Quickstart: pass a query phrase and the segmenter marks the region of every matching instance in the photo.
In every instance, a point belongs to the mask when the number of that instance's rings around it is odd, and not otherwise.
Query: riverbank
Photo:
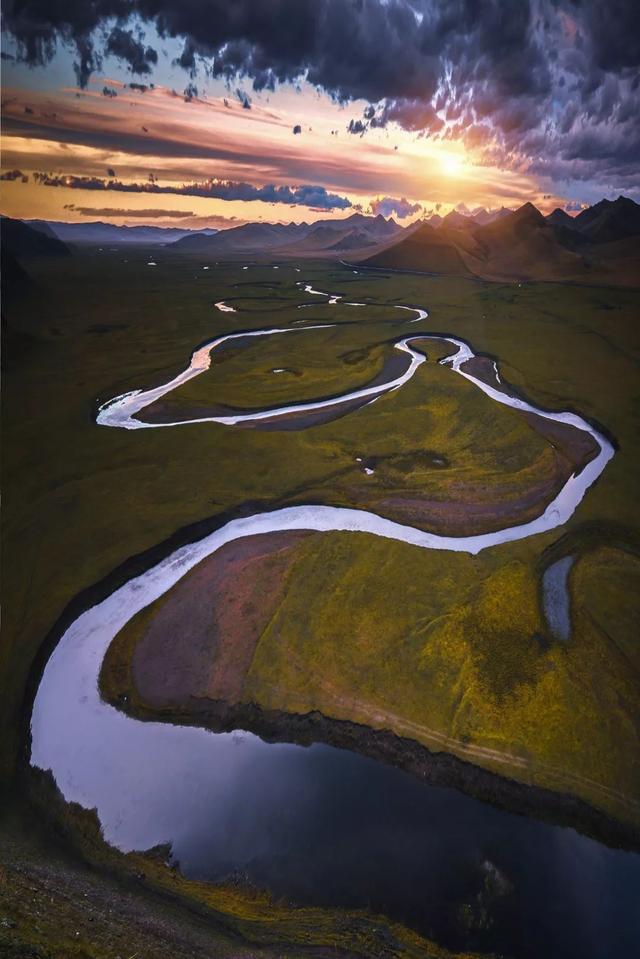
[[[34,806],[26,805],[19,792],[3,799],[0,815],[0,951],[8,957],[36,959],[123,959],[138,954],[146,959],[167,959],[167,943],[175,959],[198,959],[214,955],[223,959],[437,959],[474,959],[471,953],[452,953],[397,925],[363,912],[296,909],[240,882],[224,885],[190,882],[167,864],[167,850],[160,847],[145,854],[122,854],[104,844],[95,814],[65,803],[48,777],[31,775],[25,786]]]

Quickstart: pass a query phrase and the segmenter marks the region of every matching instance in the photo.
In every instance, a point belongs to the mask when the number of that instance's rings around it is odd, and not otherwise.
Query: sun
[[[442,169],[445,174],[449,176],[455,176],[459,174],[462,166],[462,159],[457,154],[445,153],[441,158]]]

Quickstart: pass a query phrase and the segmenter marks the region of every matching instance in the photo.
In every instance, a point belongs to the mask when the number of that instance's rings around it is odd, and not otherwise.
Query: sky
[[[640,114],[637,108],[640,79],[640,16],[634,0],[178,0],[4,0],[2,20],[2,214],[23,218],[223,228],[254,220],[306,222],[360,212],[393,216],[402,223],[449,209],[515,208],[530,200],[546,213],[558,206],[572,213],[602,198],[624,194],[640,201]]]

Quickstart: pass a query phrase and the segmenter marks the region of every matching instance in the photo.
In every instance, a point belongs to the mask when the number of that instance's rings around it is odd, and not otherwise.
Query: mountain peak
[[[444,218],[442,222],[442,225],[458,228],[466,226],[471,222],[469,217],[465,215],[455,208],[449,212]]]
[[[576,227],[586,234],[593,242],[606,242],[640,234],[640,206],[630,198],[621,195],[614,202],[605,199],[582,211],[575,219]]]
[[[545,217],[547,222],[557,226],[562,226],[575,229],[575,224],[573,218],[564,210],[558,207]]]
[[[512,217],[519,221],[544,222],[543,214],[529,201],[512,213]]]

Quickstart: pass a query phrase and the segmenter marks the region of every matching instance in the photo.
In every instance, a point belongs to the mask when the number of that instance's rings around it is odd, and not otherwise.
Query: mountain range
[[[295,224],[250,223],[218,232],[215,236],[207,237],[201,235],[186,237],[172,244],[173,249],[180,252],[220,255],[233,254],[258,254],[266,252],[282,254],[324,256],[346,251],[361,250],[377,247],[404,232],[404,228],[400,226],[391,218],[387,220],[382,215],[372,216],[355,213],[342,220],[328,219],[307,223]]]
[[[27,226],[70,244],[119,245],[133,243],[151,245],[172,243],[185,237],[196,236],[210,236],[216,233],[215,229],[192,230],[184,228],[149,226],[145,225],[121,226],[100,221],[77,223],[70,223],[58,221],[28,220],[24,222]]]
[[[558,208],[545,217],[531,202],[515,210],[453,210],[444,217],[437,214],[403,227],[392,218],[355,213],[341,220],[324,219],[310,224],[254,222],[219,231],[189,231],[151,226],[120,227],[104,223],[70,224],[51,221],[20,221],[2,217],[3,250],[17,259],[32,256],[68,256],[71,251],[65,243],[161,243],[174,252],[202,256],[239,257],[254,256],[346,259],[366,267],[472,277],[501,281],[526,280],[553,280],[637,286],[640,282],[640,205],[624,195],[615,200],[603,200],[573,216]]]
[[[483,224],[461,215],[445,217],[437,226],[423,221],[412,231],[360,261],[362,265],[378,268],[475,277],[493,280],[558,280],[636,285],[640,282],[640,205],[623,196],[614,201],[603,200],[573,218],[558,208],[546,217],[530,202],[513,212],[507,212]]]

